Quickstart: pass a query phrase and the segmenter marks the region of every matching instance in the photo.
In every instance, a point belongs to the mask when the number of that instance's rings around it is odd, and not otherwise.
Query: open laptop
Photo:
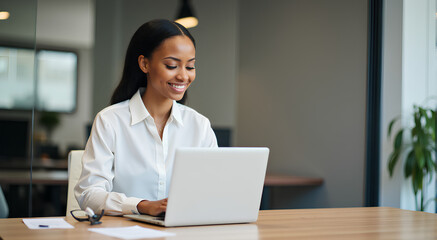
[[[181,148],[176,150],[167,206],[166,215],[157,217],[146,215],[125,215],[123,217],[168,227],[178,226],[222,224],[256,222],[258,215],[269,153],[269,148]]]

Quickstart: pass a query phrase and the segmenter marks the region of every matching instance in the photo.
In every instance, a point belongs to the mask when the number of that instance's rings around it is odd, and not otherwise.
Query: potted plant
[[[411,182],[415,196],[416,210],[424,211],[428,203],[430,203],[434,198],[427,200],[425,198],[426,186],[433,178],[433,174],[436,170],[435,156],[436,146],[436,111],[432,109],[414,106],[413,116],[414,124],[411,128],[406,127],[399,129],[395,135],[393,146],[393,151],[389,157],[388,166],[390,177],[392,177],[394,169],[400,157],[405,158],[404,173],[406,179],[411,178]],[[391,121],[388,128],[388,136],[391,137],[393,125],[401,118],[397,117]],[[418,195],[420,191],[420,204],[418,201]]]
[[[46,136],[45,141],[39,142],[41,143],[36,143],[36,156],[37,156],[44,161],[50,159],[59,159],[60,155],[59,154],[59,149],[58,145],[54,143],[52,138],[52,134],[54,130],[60,123],[60,118],[59,113],[53,112],[42,112],[39,119],[39,123],[46,131]]]
[[[59,124],[60,122],[60,118],[58,113],[54,112],[41,112],[40,118],[39,121],[41,125],[42,126],[46,129],[47,137],[47,138],[50,143],[52,139],[51,139],[53,131]]]

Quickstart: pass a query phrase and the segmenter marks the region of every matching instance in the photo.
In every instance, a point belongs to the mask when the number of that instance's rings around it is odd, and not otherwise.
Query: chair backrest
[[[0,218],[7,218],[9,213],[9,210],[7,202],[4,196],[3,192],[1,188],[1,185],[0,187]]]
[[[80,207],[75,197],[74,193],[74,189],[81,175],[82,169],[82,156],[84,152],[83,150],[75,150],[70,152],[68,156],[68,185],[67,204],[67,208],[66,213],[67,217],[69,215],[71,210],[80,209]]]

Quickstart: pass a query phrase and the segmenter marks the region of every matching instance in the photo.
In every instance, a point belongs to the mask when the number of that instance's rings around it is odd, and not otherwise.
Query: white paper
[[[71,224],[67,223],[63,218],[35,218],[33,219],[23,219],[23,221],[29,229],[59,229],[74,228]]]
[[[176,234],[161,231],[147,228],[144,228],[136,225],[134,226],[129,227],[107,228],[90,228],[87,230],[94,232],[102,234],[109,236],[114,237],[125,239],[129,239],[152,238],[158,238],[162,237],[175,236]]]

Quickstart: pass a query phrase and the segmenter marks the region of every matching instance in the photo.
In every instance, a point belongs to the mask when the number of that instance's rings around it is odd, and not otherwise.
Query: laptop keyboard
[[[156,220],[164,220],[165,218],[165,212],[162,213],[155,217]]]

